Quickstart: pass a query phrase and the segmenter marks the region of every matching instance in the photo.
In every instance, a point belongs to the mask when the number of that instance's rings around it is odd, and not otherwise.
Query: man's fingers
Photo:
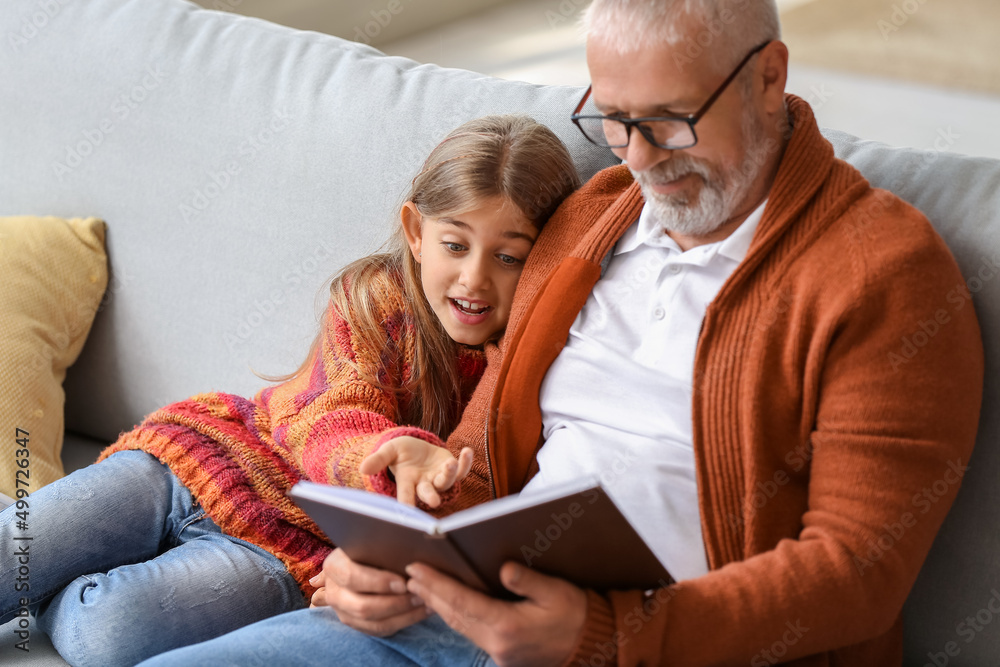
[[[354,617],[347,613],[338,610],[338,617],[343,624],[370,635],[383,637],[391,635],[406,627],[423,620],[431,613],[426,607],[412,608],[401,614],[388,618],[375,621]]]
[[[505,604],[469,588],[455,580],[425,565],[415,563],[407,566],[407,572],[411,577],[408,583],[408,589],[419,597],[451,627],[475,642],[481,631],[479,626],[488,625],[498,616],[498,606]]]
[[[389,594],[402,594],[406,592],[406,586],[403,577],[388,571],[370,567],[359,564],[350,559],[342,549],[336,548],[327,558],[324,564],[325,583],[328,589],[332,583],[340,587],[356,593]]]
[[[372,622],[388,620],[400,615],[410,614],[414,609],[423,608],[424,604],[421,599],[409,592],[399,595],[383,595],[361,594],[342,588],[326,589],[325,596],[326,604],[333,607],[339,615],[343,613],[357,620]]]
[[[570,588],[564,580],[548,576],[516,562],[508,561],[501,566],[500,575],[501,581],[506,588],[516,594],[532,600],[542,606],[554,598],[566,594],[566,588]]]
[[[359,564],[350,559],[342,549],[336,548],[325,560],[323,570],[323,586],[313,595],[312,606],[330,606],[345,624],[369,634],[385,636],[426,618],[430,613],[420,598],[407,591],[404,578],[396,574]]]
[[[407,566],[409,590],[420,597],[445,623],[484,650],[499,664],[550,665],[566,663],[566,657],[572,654],[586,620],[586,593],[568,582],[553,578],[507,562],[501,570],[501,578],[507,588],[527,595],[528,599],[512,602],[494,599],[420,563]]]

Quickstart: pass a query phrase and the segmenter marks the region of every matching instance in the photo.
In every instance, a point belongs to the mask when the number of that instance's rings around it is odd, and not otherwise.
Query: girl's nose
[[[489,287],[490,282],[490,278],[487,266],[487,258],[476,256],[469,256],[463,264],[461,273],[459,279],[460,284],[471,292],[481,291]]]

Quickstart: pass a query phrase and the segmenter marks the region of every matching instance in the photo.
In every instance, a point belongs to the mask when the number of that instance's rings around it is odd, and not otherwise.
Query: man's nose
[[[660,148],[649,142],[643,134],[634,126],[630,130],[629,143],[625,149],[624,158],[632,171],[645,171],[668,158],[672,155],[672,151]]]

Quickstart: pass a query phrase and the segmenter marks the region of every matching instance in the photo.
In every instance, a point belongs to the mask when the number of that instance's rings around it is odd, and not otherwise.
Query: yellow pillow
[[[69,220],[52,217],[17,216],[0,218],[0,491],[16,499],[18,487],[33,492],[64,474],[60,457],[63,437],[65,398],[62,385],[67,368],[78,358],[102,299],[108,280],[104,222],[95,218]],[[26,457],[23,445],[28,444]]]

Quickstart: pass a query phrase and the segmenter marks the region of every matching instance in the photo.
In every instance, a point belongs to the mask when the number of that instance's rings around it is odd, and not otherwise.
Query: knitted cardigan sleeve
[[[373,477],[357,472],[361,461],[390,439],[405,435],[417,437],[438,446],[444,445],[438,436],[423,429],[399,424],[401,411],[409,397],[403,388],[409,377],[414,353],[414,330],[402,292],[373,294],[371,301],[384,328],[385,345],[380,348],[377,357],[360,343],[360,335],[331,302],[324,316],[320,337],[303,373],[285,383],[260,391],[255,400],[270,418],[270,428],[275,444],[308,479],[314,482],[359,488],[395,496],[395,485],[385,470]]]

